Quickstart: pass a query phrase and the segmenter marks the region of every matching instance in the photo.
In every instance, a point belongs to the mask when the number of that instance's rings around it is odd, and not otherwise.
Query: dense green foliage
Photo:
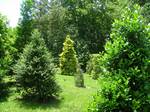
[[[100,66],[101,71],[102,71],[100,79],[100,90],[96,96],[95,97],[93,102],[89,108],[89,112],[121,112],[119,111],[128,112],[139,112],[143,111],[144,112],[148,112],[150,108],[150,97],[149,99],[150,87],[149,77],[150,71],[150,50],[149,52],[150,46],[150,33],[149,35],[150,30],[150,26],[146,25],[142,16],[141,15],[141,11],[139,6],[136,5],[130,8],[126,8],[126,11],[124,12],[119,20],[115,20],[112,31],[110,40],[106,43],[105,47],[105,51],[104,55],[100,58],[101,63]],[[100,100],[98,99],[103,98]]]
[[[16,43],[16,47],[19,52],[23,50],[24,45],[30,41],[31,32],[33,28],[37,28],[41,33],[47,47],[54,57],[55,63],[59,64],[59,55],[63,46],[63,42],[65,39],[66,34],[71,34],[72,38],[75,42],[75,48],[78,56],[78,60],[80,64],[82,70],[85,71],[87,62],[89,59],[89,55],[94,53],[98,53],[104,50],[104,46],[106,41],[110,36],[111,29],[113,20],[120,17],[121,14],[127,6],[131,6],[135,3],[138,3],[145,7],[145,10],[143,14],[148,19],[148,5],[145,5],[149,2],[147,0],[143,1],[137,0],[139,1],[125,0],[103,0],[99,1],[91,0],[50,0],[52,1],[46,0],[26,0],[22,3],[21,10],[21,17],[18,28],[18,34]],[[82,50],[81,48],[82,45]]]
[[[7,36],[7,27],[6,22],[7,22],[5,18],[1,15],[0,16],[0,63],[1,61],[0,66],[0,75],[1,77],[4,73],[5,75],[5,63],[4,65],[5,61],[6,52],[5,49],[6,51],[6,46],[7,44],[6,43],[8,39]]]
[[[67,33],[68,26],[66,22],[66,16],[67,10],[59,5],[50,3],[46,0],[39,0],[41,1],[36,1],[34,5],[36,6],[35,10],[37,10],[33,13],[35,13],[35,27],[39,29],[43,38],[44,38],[46,44],[48,49],[51,51],[53,56],[55,56],[55,59],[57,63],[59,62],[58,59],[59,55],[61,52],[63,45],[63,43],[65,39],[65,37],[68,32]],[[44,8],[46,7],[47,9]]]
[[[0,99],[2,95],[3,96],[4,96],[6,91],[6,86],[3,81],[3,79],[6,75],[7,74],[8,74],[10,70],[10,66],[12,62],[13,58],[13,53],[15,49],[13,47],[14,42],[15,38],[11,37],[11,30],[12,29],[8,28],[7,19],[3,16],[0,13]]]
[[[150,23],[150,2],[148,3],[146,3],[143,7],[142,14],[145,18],[147,23]]]
[[[74,43],[71,39],[69,35],[67,35],[66,39],[63,45],[64,45],[62,53],[60,55],[60,62],[61,74],[66,75],[75,75],[73,74],[77,73],[78,65],[78,59],[77,61],[76,53],[74,47]]]
[[[21,23],[18,30],[20,34],[18,38],[18,42],[19,44],[27,41],[29,36],[25,35],[26,33],[30,35],[32,28],[33,27],[39,29],[40,32],[45,41],[45,43],[50,51],[51,51],[53,56],[55,56],[55,60],[58,64],[58,58],[60,53],[63,46],[63,42],[65,39],[66,34],[71,34],[72,38],[75,42],[75,46],[79,60],[80,65],[83,70],[85,70],[87,61],[88,61],[89,57],[89,53],[99,53],[97,52],[104,50],[103,46],[105,43],[105,39],[109,37],[110,30],[111,28],[111,24],[113,20],[112,15],[108,13],[109,11],[105,3],[106,2],[100,1],[97,2],[93,0],[92,1],[88,0],[69,1],[69,0],[62,1],[58,0],[50,0],[52,1],[46,0],[25,0],[27,1],[23,3],[22,8],[22,13],[23,19],[22,17]],[[81,50],[80,45],[84,46],[84,50]],[[28,30],[23,30],[27,27],[29,27]],[[32,1],[32,4],[29,3]],[[87,57],[85,58],[82,57]]]
[[[23,49],[28,42],[30,42],[31,32],[32,32],[34,23],[33,22],[33,14],[32,10],[33,4],[33,0],[27,0],[23,1],[23,2],[21,6],[21,10],[20,8],[21,12],[21,17],[19,21],[19,26],[17,28],[17,38],[15,47],[18,49],[18,52],[22,52],[23,50]]]
[[[24,45],[30,40],[30,36],[33,28],[38,28],[41,33],[41,34],[44,39],[49,51],[51,51],[56,63],[58,63],[59,54],[61,53],[61,50],[63,46],[63,42],[65,38],[66,34],[71,34],[72,38],[75,42],[75,46],[81,68],[85,71],[86,65],[89,58],[89,54],[92,53],[99,53],[99,52],[104,50],[104,45],[106,41],[106,39],[110,37],[110,34],[112,23],[114,19],[119,18],[125,7],[129,5],[132,5],[134,2],[130,0],[109,0],[111,1],[104,0],[100,1],[90,0],[73,0],[75,1],[66,0],[62,1],[58,0],[50,0],[52,1],[46,0],[26,0],[22,3],[21,12],[22,17],[20,20],[18,30],[18,36],[16,44],[16,48],[20,51],[22,51]],[[141,2],[144,4],[149,3],[146,1]],[[146,10],[144,14],[148,14]],[[82,50],[80,46],[84,46]],[[142,3],[139,1],[134,1],[140,3]]]
[[[40,37],[40,33],[36,30],[35,30],[32,35],[32,41],[25,47],[21,56],[14,68],[14,72],[16,73],[16,79],[18,87],[18,88],[21,92],[23,96],[33,96],[38,100],[48,100],[48,98],[52,97],[58,94],[59,88],[55,81],[55,75],[53,71],[54,67],[54,63],[53,65],[51,54],[48,51],[45,45],[44,40]]]
[[[111,16],[108,13],[108,9],[104,1],[86,0],[63,0],[65,1],[61,1],[62,6],[66,8],[68,11],[70,19],[67,21],[73,24],[71,25],[76,29],[72,31],[77,32],[76,34],[76,38],[82,42],[83,41],[87,44],[89,49],[90,53],[96,53],[102,50],[103,50],[103,46],[111,28],[111,24],[112,20]]]
[[[65,109],[60,109],[61,112],[68,110],[66,107],[71,105],[71,110],[76,112],[81,111],[78,102],[83,99],[85,103],[83,96],[80,100],[80,95],[78,91],[86,90],[86,96],[93,86],[88,87],[90,80],[86,81],[86,77],[91,77],[95,82],[99,81],[99,89],[88,109],[91,112],[148,112],[150,109],[150,78],[150,21],[150,0],[23,0],[20,11],[22,12],[17,26],[13,28],[10,27],[6,18],[0,14],[0,99],[7,91],[7,85],[14,88],[9,91],[16,92],[16,85],[21,94],[15,93],[16,97],[20,95],[25,96],[30,96],[38,100],[47,101],[49,98],[54,104],[55,100],[49,97],[54,97],[58,95],[60,89],[55,80],[55,73],[61,80],[62,84],[60,83],[64,91],[64,100],[61,100],[62,102],[66,100]],[[73,103],[72,99],[76,93],[77,98]],[[71,35],[71,39],[69,35],[66,38],[67,33]],[[87,87],[85,88],[76,88],[78,87]],[[10,99],[15,101],[11,96]],[[69,85],[68,83],[68,79],[70,79]],[[68,101],[72,101],[70,105]],[[44,110],[49,112],[49,109]],[[69,93],[71,96],[67,97]],[[87,74],[85,76],[83,72]]]

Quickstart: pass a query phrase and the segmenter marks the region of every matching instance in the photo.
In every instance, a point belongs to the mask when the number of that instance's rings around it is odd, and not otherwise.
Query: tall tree
[[[6,45],[8,39],[7,32],[8,34],[7,22],[6,18],[0,14],[0,69],[1,67],[0,72],[0,76],[4,74],[5,72],[5,59],[4,61],[6,54],[6,49],[7,51],[6,47],[7,43]]]
[[[15,45],[18,50],[18,52],[22,52],[23,49],[26,44],[30,41],[31,33],[33,29],[33,22],[34,24],[33,15],[33,11],[32,13],[33,9],[33,4],[34,4],[33,0],[27,0],[23,1],[23,2],[21,6],[21,16],[22,16],[19,21],[19,25],[17,29],[18,29],[18,36],[16,41],[16,45]]]
[[[58,56],[61,52],[61,50],[63,46],[63,41],[65,40],[65,36],[66,34],[70,34],[75,42],[75,46],[77,53],[79,57],[79,63],[81,64],[81,68],[85,69],[87,61],[89,57],[89,53],[99,53],[99,52],[104,50],[104,46],[106,41],[109,37],[111,29],[112,23],[115,19],[119,17],[122,11],[119,11],[125,8],[124,7],[128,5],[128,0],[120,1],[122,0],[113,0],[109,1],[105,0],[55,0],[34,0],[33,10],[32,11],[35,24],[35,26],[41,33],[42,37],[43,37],[48,48],[56,58],[57,63],[58,61]],[[84,46],[85,50],[81,50],[79,46]],[[85,57],[87,58],[82,58]]]
[[[108,13],[108,9],[105,3],[106,2],[101,1],[89,0],[75,0],[73,1],[69,0],[65,0],[63,1],[62,2],[62,6],[66,8],[69,12],[69,15],[67,15],[71,18],[68,20],[76,29],[77,30],[76,39],[79,40],[81,39],[85,41],[89,48],[90,53],[98,53],[98,52],[103,50],[103,46],[105,42],[105,40],[109,35],[109,34],[111,27],[112,19],[110,15]]]
[[[36,21],[36,28],[38,28],[42,35],[42,36],[44,39],[49,50],[52,51],[53,56],[58,57],[58,56],[61,52],[62,46],[63,46],[63,42],[67,33],[67,28],[69,29],[65,19],[66,17],[66,11],[63,7],[56,5],[51,4],[51,8],[48,8],[48,11],[44,13],[41,13],[39,12],[40,17],[37,17],[35,21]],[[36,5],[39,7],[37,3]],[[45,8],[44,5],[43,8]],[[38,15],[38,12],[37,13]]]
[[[11,45],[10,40],[8,34],[8,24],[7,24],[8,22],[6,18],[2,15],[0,13],[0,97],[1,99],[3,95],[4,96],[7,89],[6,90],[6,86],[4,82],[3,83],[3,79],[6,75],[8,71],[9,65],[9,64],[11,60],[9,49],[11,49]]]

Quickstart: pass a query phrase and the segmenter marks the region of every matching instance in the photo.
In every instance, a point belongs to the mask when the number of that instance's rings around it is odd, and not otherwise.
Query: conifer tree
[[[59,86],[56,84],[55,79],[53,68],[54,68],[53,61],[51,55],[48,51],[45,45],[44,41],[40,36],[40,34],[36,29],[33,33],[31,38],[32,40],[24,49],[23,53],[20,58],[18,62],[15,66],[14,69],[15,74],[16,72],[16,79],[18,87],[18,88],[21,92],[23,96],[34,96],[37,100],[44,101],[51,97],[55,96],[57,95],[59,90]]]
[[[4,16],[0,14],[0,98],[1,98],[6,95],[4,94],[8,91],[5,90],[7,89],[5,84],[3,80],[4,76],[6,75],[8,66],[9,58],[7,59],[8,50],[9,46],[7,42],[8,41],[8,37],[7,35],[8,31],[7,24],[7,20]]]
[[[66,39],[63,45],[64,45],[63,50],[63,51],[60,55],[60,62],[61,74],[66,75],[74,75],[75,79],[75,86],[80,87],[84,87],[84,80],[83,75],[81,71],[80,67],[78,63],[78,61],[74,47],[74,41],[70,39],[70,37],[71,36],[67,35]]]
[[[62,44],[64,45],[62,53],[60,55],[60,62],[61,74],[66,75],[75,75],[73,74],[77,73],[78,63],[77,56],[76,58],[76,53],[74,49],[74,44],[73,40],[71,40],[69,35],[67,35],[65,42]]]

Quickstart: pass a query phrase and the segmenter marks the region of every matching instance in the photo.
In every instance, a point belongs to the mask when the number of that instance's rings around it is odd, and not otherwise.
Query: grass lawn
[[[57,80],[62,89],[62,91],[60,95],[61,100],[59,101],[52,101],[46,104],[42,104],[30,102],[18,100],[16,99],[17,97],[17,92],[16,94],[14,90],[6,101],[4,101],[0,102],[0,112],[85,112],[89,103],[91,99],[93,94],[97,91],[98,86],[97,81],[92,79],[87,75],[85,75],[85,88],[78,88],[74,86],[74,78],[73,76],[69,76],[57,75]],[[15,91],[15,88],[12,88],[12,90],[14,89]]]

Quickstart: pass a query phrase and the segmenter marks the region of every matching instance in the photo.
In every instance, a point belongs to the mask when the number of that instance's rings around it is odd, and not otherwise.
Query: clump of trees
[[[106,111],[107,112],[113,111],[134,112],[132,111],[142,112],[140,111],[148,112],[150,108],[149,106],[150,102],[149,95],[150,91],[149,73],[150,75],[150,50],[149,52],[150,46],[150,39],[149,30],[150,32],[149,26],[144,23],[144,19],[141,15],[141,10],[139,6],[138,5],[134,5],[134,6],[130,8],[126,8],[120,19],[116,20],[113,24],[113,27],[110,40],[106,43],[105,47],[105,51],[104,55],[100,58],[101,64],[100,63],[102,74],[101,72],[100,83],[101,87],[99,92],[98,93],[95,97],[93,102],[89,108],[89,112],[102,112]]]
[[[43,38],[42,40],[40,33],[37,31],[39,30],[34,30],[34,31],[31,38],[32,39],[30,43],[26,45],[24,49],[22,54],[21,54],[20,58],[14,68],[14,71],[16,75],[16,80],[18,89],[22,94],[24,96],[30,96],[36,98],[36,100],[44,101],[49,99],[49,98],[57,96],[59,92],[59,87],[55,81],[55,75],[53,70],[54,68],[53,59],[51,55],[48,51],[45,44]]]
[[[149,108],[149,85],[150,59],[149,46],[150,42],[149,35],[149,14],[149,0],[70,0],[24,0],[21,6],[21,16],[17,28],[8,28],[7,19],[0,14],[0,97],[4,95],[7,88],[3,81],[6,76],[15,74],[18,88],[23,96],[34,96],[39,100],[44,100],[50,97],[55,96],[59,93],[59,87],[55,81],[54,64],[59,65],[60,63],[61,74],[66,75],[70,75],[75,77],[75,85],[78,87],[84,87],[84,83],[83,70],[85,73],[87,68],[87,74],[91,74],[93,79],[100,79],[101,89],[95,97],[94,101],[89,108],[90,111],[147,111]],[[142,13],[139,6],[132,6],[137,2],[142,8]],[[65,39],[66,34],[70,34],[72,38],[68,35]],[[31,32],[35,29],[39,29],[33,32]],[[11,66],[14,66],[12,71]],[[61,54],[62,47],[63,49]]]

